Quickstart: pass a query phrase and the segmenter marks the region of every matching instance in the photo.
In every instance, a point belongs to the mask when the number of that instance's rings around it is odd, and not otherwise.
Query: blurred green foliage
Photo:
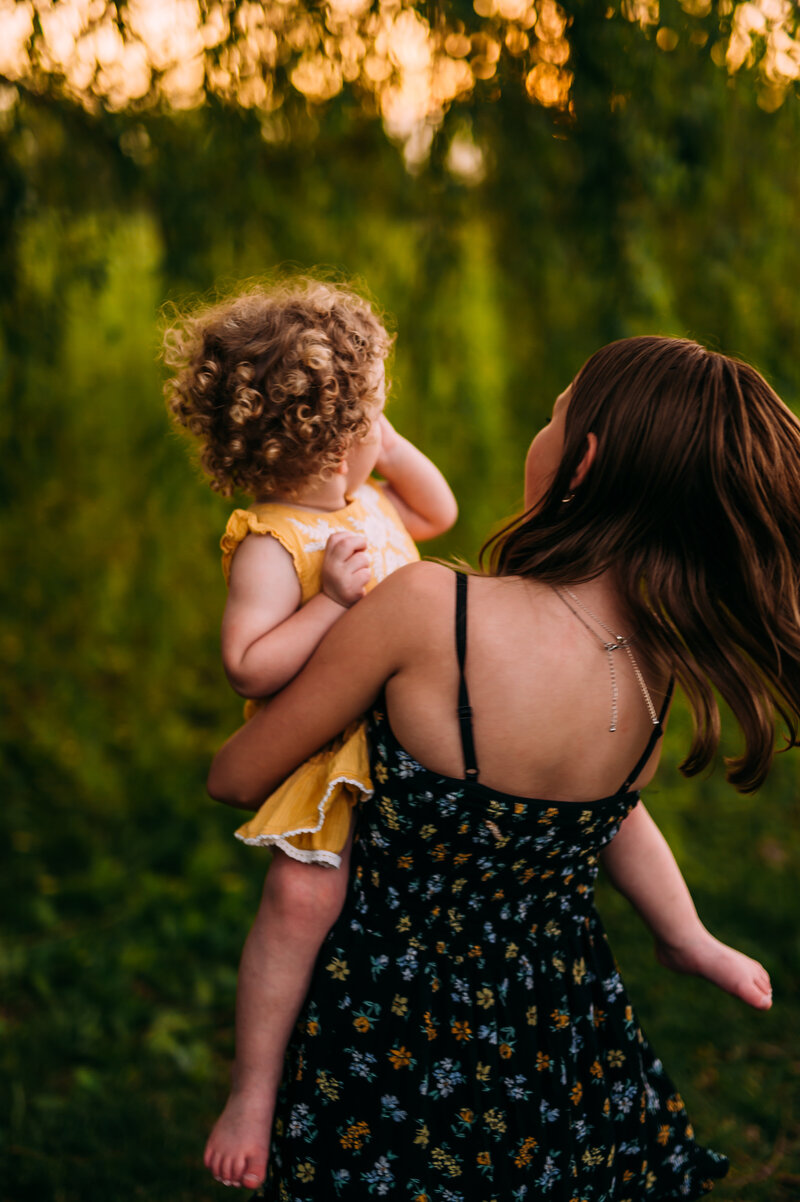
[[[217,626],[224,598],[217,543],[229,507],[199,480],[164,416],[157,356],[161,306],[286,264],[326,265],[363,278],[397,323],[391,418],[443,465],[461,501],[462,521],[434,551],[472,556],[491,526],[518,504],[526,443],[555,397],[590,352],[611,338],[641,332],[688,334],[756,363],[791,405],[800,405],[797,308],[800,108],[791,102],[770,117],[759,110],[746,79],[733,84],[685,39],[672,55],[657,55],[637,31],[597,19],[575,37],[577,123],[565,126],[515,93],[452,111],[425,170],[412,176],[376,124],[344,97],[322,112],[298,115],[280,137],[254,115],[215,107],[179,114],[87,114],[45,94],[26,96],[0,116],[0,282],[3,610],[0,650],[4,681],[0,785],[3,827],[0,1074],[3,1202],[96,1202],[119,1198],[177,1202],[223,1196],[199,1166],[203,1139],[224,1094],[238,953],[257,900],[266,858],[232,841],[236,817],[206,801],[203,784],[208,758],[240,714],[219,667]],[[664,769],[647,799],[674,847],[711,929],[766,962],[775,983],[775,1010],[759,1015],[697,981],[670,978],[655,965],[644,933],[619,898],[602,890],[601,907],[642,1020],[689,1101],[700,1138],[732,1156],[733,1170],[715,1198],[788,1202],[800,1184],[800,1024],[796,876],[800,851],[797,758],[783,757],[758,797],[739,799],[717,774],[688,784],[677,774],[688,720],[678,709],[667,740]],[[486,178],[470,186],[448,173],[446,147],[460,129],[486,150]]]

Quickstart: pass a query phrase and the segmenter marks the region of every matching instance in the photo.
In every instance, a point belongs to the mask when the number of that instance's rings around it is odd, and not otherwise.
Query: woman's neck
[[[633,618],[627,608],[617,572],[613,567],[589,581],[551,585],[534,578],[521,576],[512,578],[520,580],[528,589],[532,587],[534,591],[545,590],[560,591],[573,598],[578,605],[583,604],[597,617],[615,628],[619,627],[619,634],[634,635]]]

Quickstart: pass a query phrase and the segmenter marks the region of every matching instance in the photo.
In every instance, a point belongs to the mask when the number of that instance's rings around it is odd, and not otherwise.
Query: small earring
[[[567,504],[574,500],[575,494],[570,492],[568,495],[562,498],[562,503]]]

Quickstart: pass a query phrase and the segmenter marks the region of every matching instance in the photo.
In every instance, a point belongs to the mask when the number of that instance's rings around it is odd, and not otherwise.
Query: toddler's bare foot
[[[204,1154],[204,1163],[215,1178],[224,1184],[253,1189],[258,1188],[265,1179],[275,1098],[253,1093],[241,1093],[233,1090],[209,1137]]]
[[[705,931],[701,936],[679,947],[656,942],[656,955],[663,965],[675,971],[704,977],[722,989],[758,1009],[769,1009],[772,1004],[772,991],[769,975],[760,963],[724,944]]]

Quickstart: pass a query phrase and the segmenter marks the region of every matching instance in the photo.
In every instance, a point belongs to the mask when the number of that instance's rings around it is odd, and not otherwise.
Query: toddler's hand
[[[387,476],[391,455],[401,441],[401,437],[395,430],[384,414],[381,415],[377,422],[381,440],[381,448],[374,468],[380,475]]]
[[[322,568],[321,592],[347,609],[364,595],[366,586],[370,578],[369,560],[366,551],[367,544],[363,536],[342,531],[331,534],[326,545]]]

